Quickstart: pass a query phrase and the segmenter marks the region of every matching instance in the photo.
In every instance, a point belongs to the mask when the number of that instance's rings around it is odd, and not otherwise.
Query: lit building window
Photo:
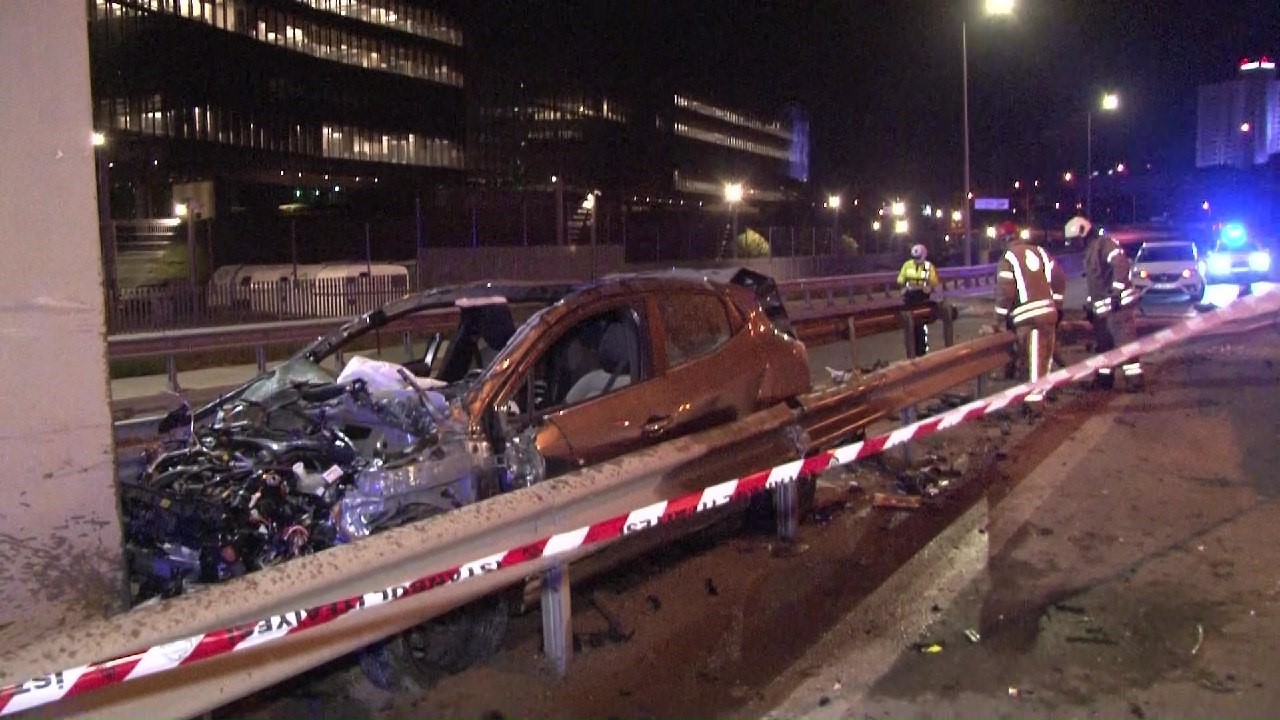
[[[307,17],[260,7],[247,7],[233,0],[95,0],[95,17],[102,20],[135,16],[141,13],[171,15],[206,24],[221,30],[251,37],[261,42],[353,66],[385,71],[457,87],[464,87],[463,74],[440,56],[414,44],[408,37],[404,42],[366,37],[338,26],[315,21]],[[398,30],[458,47],[462,46],[462,33],[441,15],[425,8],[410,7],[394,0],[299,0],[314,9]]]

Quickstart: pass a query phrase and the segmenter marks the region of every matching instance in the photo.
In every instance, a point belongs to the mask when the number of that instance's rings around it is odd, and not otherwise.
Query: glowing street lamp
[[[894,228],[894,234],[902,235],[909,233],[909,222],[905,219],[899,219],[895,221]]]
[[[1063,181],[1067,183],[1071,183],[1074,178],[1073,173],[1069,171],[1063,173]]]
[[[106,137],[104,133],[95,130],[91,135],[91,144],[95,147],[103,147],[106,143]]]
[[[738,231],[738,204],[743,200],[744,194],[743,184],[739,182],[733,183],[725,183],[723,190],[725,200],[730,206],[732,218],[731,227],[731,257],[737,259]]]
[[[894,201],[891,205],[891,212],[893,216],[898,217],[904,216],[906,211],[906,203],[902,201]]]
[[[833,221],[832,252],[838,252],[840,235],[839,234],[839,211],[841,204],[841,197],[838,195],[830,195],[826,203],[833,213]]]

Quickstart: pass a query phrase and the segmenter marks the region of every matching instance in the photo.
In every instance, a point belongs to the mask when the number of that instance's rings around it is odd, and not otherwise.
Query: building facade
[[[244,238],[254,223],[265,226],[282,214],[403,203],[412,190],[462,182],[465,173],[463,34],[447,3],[432,0],[89,0],[91,70],[95,125],[104,138],[100,159],[108,165],[104,184],[110,187],[110,213],[117,219],[170,217],[179,208],[210,222],[211,248],[234,251],[238,243],[279,259],[281,238]]]
[[[780,110],[777,118],[765,118],[678,92],[612,94],[573,88],[541,88],[523,82],[477,94],[469,154],[474,160],[471,173],[481,183],[497,186],[536,187],[548,185],[552,176],[576,186],[599,188],[614,194],[699,202],[721,202],[726,183],[741,183],[752,200],[759,203],[781,202],[797,197],[808,178],[809,135],[807,118],[797,105]]]
[[[1280,155],[1280,83],[1277,79],[1275,62],[1265,56],[1260,59],[1245,59],[1240,63],[1237,77],[1228,82],[1199,86],[1196,155],[1197,168],[1231,167],[1244,168],[1267,164],[1273,156]]]

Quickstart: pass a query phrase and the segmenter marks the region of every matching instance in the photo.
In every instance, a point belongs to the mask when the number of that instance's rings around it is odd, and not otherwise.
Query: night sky
[[[1122,94],[1122,112],[1094,118],[1095,168],[1118,161],[1177,172],[1193,168],[1196,84],[1230,79],[1244,55],[1280,55],[1280,3],[1275,0],[1092,0],[1088,2],[1020,0],[1014,18],[983,18],[980,0],[846,0],[841,2],[686,0],[543,0],[531,3],[485,0],[469,4],[481,22],[471,24],[470,50],[498,60],[499,71],[519,75],[534,67],[553,67],[565,77],[595,78],[606,86],[662,79],[690,94],[775,117],[790,100],[808,109],[813,123],[812,180],[825,190],[925,194],[938,201],[961,186],[961,20],[968,18],[974,190],[1016,178],[1057,178],[1063,170],[1085,168],[1086,110],[1108,88]]]

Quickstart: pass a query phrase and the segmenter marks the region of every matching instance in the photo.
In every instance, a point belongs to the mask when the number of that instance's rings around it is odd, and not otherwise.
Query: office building
[[[1265,56],[1259,59],[1245,59],[1239,65],[1237,77],[1228,82],[1199,86],[1196,155],[1196,167],[1201,168],[1226,167],[1246,168],[1268,163],[1272,156],[1280,155],[1280,83],[1277,79],[1275,61]]]
[[[169,217],[178,209],[209,221],[214,259],[238,245],[278,260],[284,254],[279,233],[265,239],[244,237],[285,212],[401,202],[415,189],[462,183],[465,174],[463,32],[443,1],[427,0],[88,0],[94,123],[104,139],[100,158],[107,163],[112,215],[117,219]],[[306,250],[330,241],[319,239],[305,243]],[[412,254],[412,238],[400,254]]]

